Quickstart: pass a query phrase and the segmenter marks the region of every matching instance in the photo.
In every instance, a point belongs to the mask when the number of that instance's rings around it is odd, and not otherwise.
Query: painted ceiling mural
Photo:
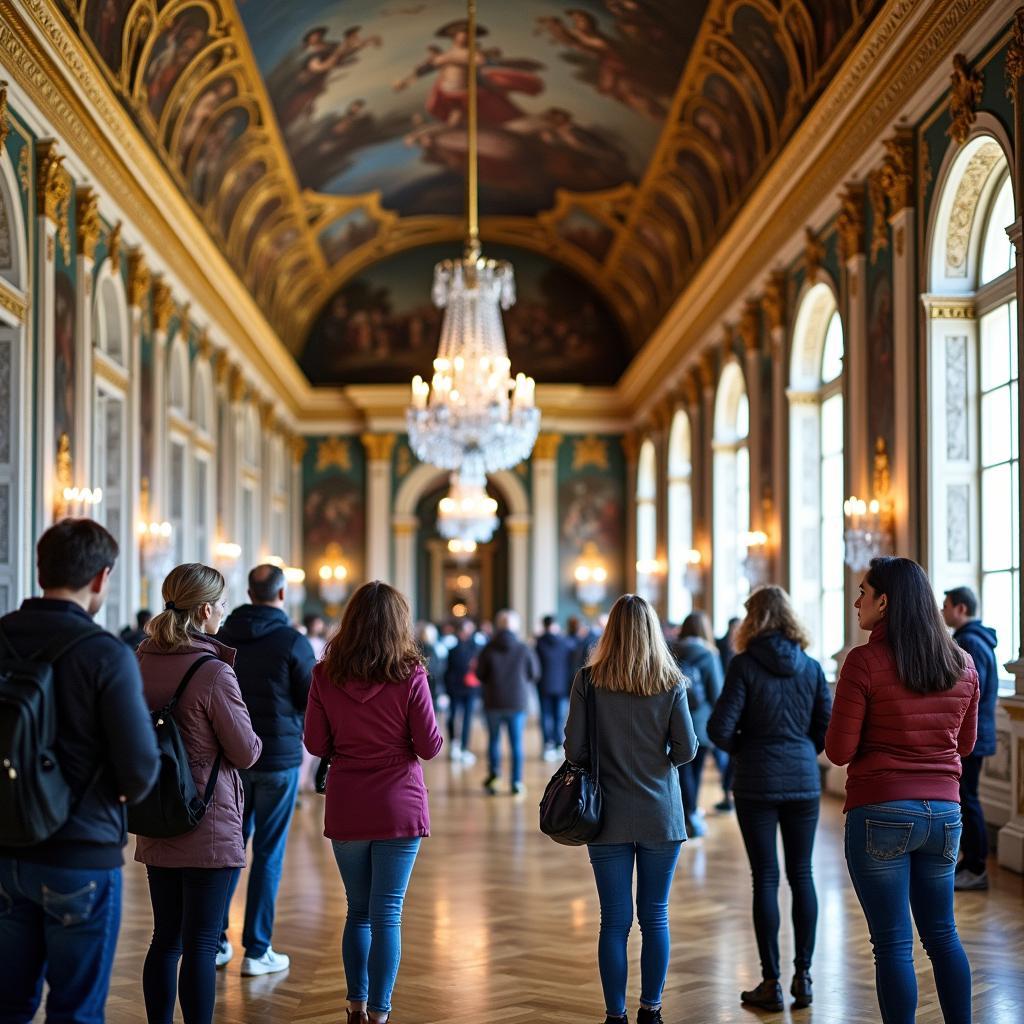
[[[466,148],[467,29],[460,0],[58,0],[98,65],[261,307],[315,384],[404,379],[407,362],[421,367],[415,344],[435,345],[436,315],[427,315],[430,263],[437,244],[461,240]],[[613,382],[688,280],[849,50],[880,0],[478,0],[482,233],[487,254],[514,245],[524,310],[543,311],[544,330],[525,331],[526,313],[514,309],[506,323],[511,347],[522,343],[522,365],[542,381]],[[365,347],[361,313],[387,320],[388,373],[372,361],[383,349],[379,336]],[[405,267],[424,287],[419,303],[394,268]],[[585,355],[566,340],[584,335]]]

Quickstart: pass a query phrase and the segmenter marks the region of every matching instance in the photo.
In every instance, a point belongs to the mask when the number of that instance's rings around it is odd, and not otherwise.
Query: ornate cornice
[[[886,154],[881,170],[881,185],[890,204],[890,215],[894,216],[907,208],[914,206],[914,136],[913,129],[907,126],[899,126],[894,135],[883,142]]]
[[[95,191],[87,185],[76,189],[76,219],[77,253],[91,260],[94,259],[96,246],[101,232],[101,224],[98,211],[98,197]]]
[[[929,318],[934,319],[975,320],[978,316],[974,299],[955,299],[947,297],[932,299],[926,297],[925,302]]]
[[[128,253],[128,285],[127,289],[129,305],[138,308],[142,308],[151,284],[151,274],[145,257],[140,248],[131,248]]]
[[[865,214],[864,210],[865,194],[865,187],[857,182],[849,182],[840,199],[841,207],[836,223],[838,236],[840,258],[844,262],[865,252]]]
[[[361,441],[367,454],[367,458],[371,461],[385,461],[390,462],[397,437],[394,433],[375,434],[370,432],[361,434]]]
[[[976,118],[977,107],[982,97],[984,82],[981,73],[971,69],[964,54],[956,53],[953,59],[953,71],[951,75],[951,90],[949,100],[949,111],[951,122],[947,130],[949,137],[959,144],[965,143]]]

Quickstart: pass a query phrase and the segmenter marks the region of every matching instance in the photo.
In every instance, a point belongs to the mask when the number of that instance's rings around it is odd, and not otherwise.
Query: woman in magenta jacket
[[[349,905],[341,948],[348,987],[347,1024],[388,1021],[391,997],[401,957],[401,908],[422,837],[429,835],[428,799],[420,759],[432,759],[442,749],[426,675],[413,635],[409,607],[404,597],[389,585],[376,580],[360,587],[351,597],[339,627],[314,671],[305,721],[304,743],[312,755],[331,759],[326,789],[325,836],[331,839]]]
[[[883,1024],[914,1024],[917,1002],[911,911],[932,966],[944,1020],[949,1024],[971,1024],[971,974],[954,921],[953,886],[961,829],[959,786],[961,759],[972,751],[976,738],[979,684],[974,665],[946,631],[927,576],[919,565],[906,558],[875,558],[861,583],[856,605],[860,627],[871,632],[867,644],[853,649],[843,663],[826,738],[826,754],[836,765],[849,764],[847,784],[846,856],[851,877],[869,926],[875,956],[877,992]]]

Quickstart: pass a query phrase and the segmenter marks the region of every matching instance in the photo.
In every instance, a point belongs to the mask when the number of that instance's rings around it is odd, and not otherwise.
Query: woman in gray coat
[[[662,1024],[661,999],[669,962],[668,898],[679,852],[686,835],[677,768],[695,757],[697,745],[681,674],[668,649],[656,614],[643,597],[624,595],[613,605],[605,631],[586,665],[573,682],[564,751],[570,762],[590,764],[585,687],[593,686],[603,805],[602,830],[588,848],[601,906],[598,958],[606,1006],[606,1024],[620,1024],[626,1020],[627,940],[633,916],[633,873],[637,874],[637,917],[642,931],[641,1000],[636,1024]]]

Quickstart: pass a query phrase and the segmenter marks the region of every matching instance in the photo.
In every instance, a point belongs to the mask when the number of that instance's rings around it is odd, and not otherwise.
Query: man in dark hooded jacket
[[[962,815],[961,860],[955,875],[954,886],[958,891],[988,889],[986,864],[988,853],[988,838],[983,809],[979,797],[979,783],[984,759],[996,752],[995,720],[998,692],[998,666],[995,654],[997,636],[994,630],[982,624],[978,616],[978,601],[974,592],[965,585],[945,592],[942,613],[946,625],[954,630],[953,637],[959,646],[972,656],[979,678],[980,694],[976,745],[972,753],[963,758],[960,785]]]
[[[315,659],[309,640],[293,627],[284,609],[286,580],[280,567],[264,563],[249,572],[249,603],[234,609],[223,625],[217,638],[237,651],[234,667],[253,728],[264,744],[261,755],[252,768],[240,772],[244,791],[243,837],[246,842],[253,836],[253,860],[249,875],[243,933],[242,976],[276,973],[289,967],[289,957],[274,951],[270,944],[277,890],[281,874],[289,826],[296,800],[302,757],[303,722]],[[223,932],[217,957],[218,967],[227,963],[234,954],[226,935],[230,904],[240,871],[235,871],[225,907]]]

